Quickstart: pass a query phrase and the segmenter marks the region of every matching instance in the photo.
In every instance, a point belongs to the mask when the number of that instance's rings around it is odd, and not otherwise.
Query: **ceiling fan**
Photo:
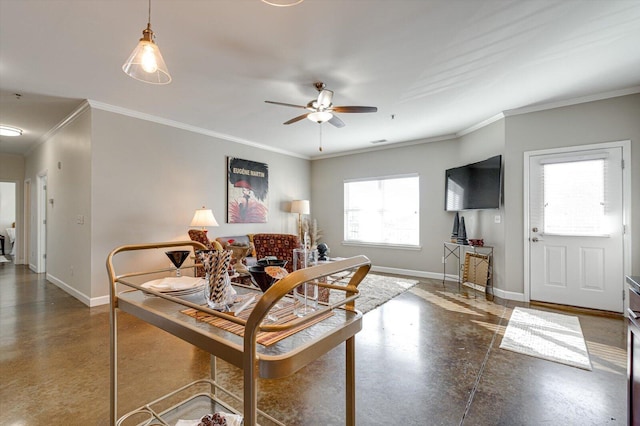
[[[320,124],[326,122],[328,122],[338,128],[344,127],[345,123],[334,114],[337,113],[368,113],[377,112],[377,107],[363,106],[334,106],[332,103],[333,91],[326,89],[324,82],[317,82],[313,84],[319,93],[317,98],[308,102],[306,106],[292,104],[272,101],[264,101],[267,103],[305,109],[311,112],[300,115],[285,122],[283,124],[287,125],[295,123],[305,118],[309,119]]]

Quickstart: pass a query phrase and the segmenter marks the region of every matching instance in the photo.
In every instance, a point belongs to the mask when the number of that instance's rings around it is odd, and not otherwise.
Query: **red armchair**
[[[293,264],[293,249],[301,247],[299,238],[295,235],[285,234],[266,233],[264,234],[255,234],[253,237],[253,241],[256,253],[256,259],[261,259],[267,256],[276,256],[278,259],[287,260],[286,268],[288,272],[292,272]]]
[[[302,247],[298,236],[289,234],[279,234],[267,233],[265,234],[254,234],[253,241],[256,253],[256,259],[259,260],[267,256],[275,256],[279,259],[283,260],[287,260],[286,268],[288,272],[293,272],[293,249]],[[320,301],[327,302],[329,298],[329,289],[323,288],[319,288],[318,297]]]

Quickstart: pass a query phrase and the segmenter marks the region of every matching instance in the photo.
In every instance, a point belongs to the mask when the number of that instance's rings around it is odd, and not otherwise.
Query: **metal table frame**
[[[243,412],[245,426],[255,426],[257,422],[257,378],[280,378],[290,375],[343,342],[346,348],[346,424],[355,426],[355,335],[362,329],[362,313],[355,309],[354,301],[359,295],[357,287],[369,271],[372,263],[364,256],[358,256],[296,271],[279,281],[260,297],[246,321],[229,314],[212,310],[184,298],[177,298],[141,287],[138,281],[162,273],[167,274],[171,269],[116,274],[113,259],[118,254],[135,251],[191,246],[194,250],[207,249],[201,244],[192,240],[122,246],[113,250],[107,257],[107,269],[110,281],[111,408],[110,412],[111,424],[118,424],[117,415],[117,311],[127,312],[212,354],[212,393],[215,393],[215,356],[244,369]],[[324,287],[344,292],[345,296],[339,302],[323,304],[317,312],[283,324],[262,325],[262,320],[276,303],[299,285],[312,280]],[[229,320],[245,327],[244,338],[180,313],[184,308],[195,308],[204,313]],[[303,333],[296,333],[268,347],[257,344],[256,339],[259,331],[281,331],[312,322],[331,309],[333,315],[306,328]],[[347,284],[337,284],[331,281],[332,276],[345,277],[341,273],[348,270],[353,271]],[[146,404],[133,412],[150,412]],[[257,291],[246,287],[238,291]]]

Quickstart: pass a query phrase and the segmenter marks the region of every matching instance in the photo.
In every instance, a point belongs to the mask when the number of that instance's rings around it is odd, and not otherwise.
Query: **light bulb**
[[[153,73],[157,71],[158,67],[153,46],[148,42],[143,48],[143,53],[141,59],[141,64],[144,71],[148,73]]]

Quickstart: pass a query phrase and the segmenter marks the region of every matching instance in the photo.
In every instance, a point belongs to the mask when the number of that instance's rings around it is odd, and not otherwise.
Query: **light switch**
[[[495,215],[494,218],[494,223],[498,224],[501,223],[501,216],[499,215]]]
[[[78,215],[77,218],[77,224],[83,225],[84,223],[84,216],[82,215]]]

